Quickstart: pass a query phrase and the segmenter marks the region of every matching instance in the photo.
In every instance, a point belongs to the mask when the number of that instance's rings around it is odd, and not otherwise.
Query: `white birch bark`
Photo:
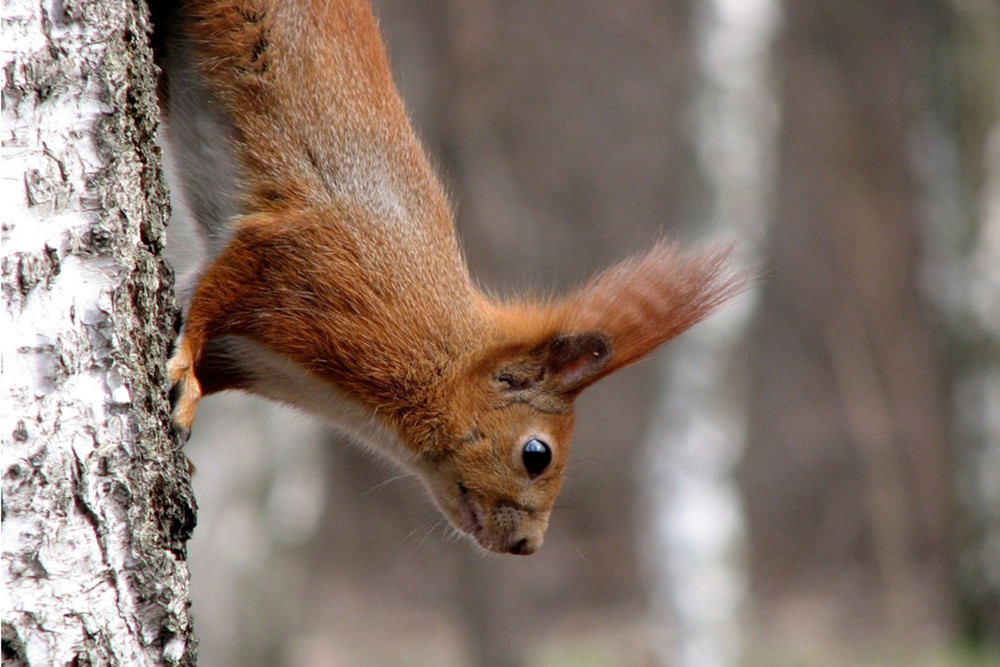
[[[721,667],[740,664],[744,643],[743,608],[748,586],[744,563],[745,521],[735,472],[744,448],[745,426],[741,408],[739,375],[732,366],[753,309],[753,293],[732,304],[673,345],[663,365],[664,389],[647,441],[648,453],[643,472],[651,526],[644,550],[651,576],[650,599],[655,626],[657,659],[663,665]],[[696,43],[700,45],[701,91],[696,101],[698,159],[712,193],[711,214],[704,227],[710,237],[738,237],[741,262],[749,266],[759,261],[757,247],[765,235],[775,158],[771,148],[777,125],[776,105],[768,87],[769,51],[777,23],[778,6],[771,0],[711,0],[702,4]]]
[[[5,0],[3,7],[3,163],[1,176],[3,304],[0,340],[3,377],[0,434],[3,445],[3,665],[181,665],[194,663],[184,545],[194,523],[194,506],[185,461],[168,426],[165,367],[174,314],[172,276],[159,256],[164,241],[165,193],[152,137],[156,120],[153,72],[144,3],[102,1],[71,3]]]

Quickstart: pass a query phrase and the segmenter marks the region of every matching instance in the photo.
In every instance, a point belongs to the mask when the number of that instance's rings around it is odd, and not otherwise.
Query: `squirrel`
[[[732,246],[684,252],[668,241],[602,272],[565,297],[498,300],[483,293],[471,278],[456,236],[451,205],[410,123],[391,75],[387,52],[367,0],[188,0],[152,4],[167,145],[176,163],[176,180],[205,239],[209,257],[186,300],[182,325],[168,369],[175,428],[187,437],[201,397],[225,390],[243,390],[296,407],[325,419],[418,476],[449,523],[487,551],[527,555],[540,548],[569,459],[574,400],[588,385],[637,360],[704,318],[746,286],[747,272],[732,269]]]

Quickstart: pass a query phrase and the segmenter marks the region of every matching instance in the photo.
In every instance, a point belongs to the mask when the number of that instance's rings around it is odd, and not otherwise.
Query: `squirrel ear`
[[[610,338],[603,333],[592,331],[575,334],[559,334],[548,340],[545,347],[544,366],[544,375],[546,388],[557,393],[574,394],[580,391],[598,378],[600,372],[607,366],[612,354],[612,346]]]
[[[563,299],[547,302],[503,304],[494,309],[504,343],[489,353],[484,361],[500,391],[516,400],[566,402],[595,381],[639,359],[698,322],[747,286],[753,273],[734,270],[730,264],[731,246],[683,253],[671,244],[660,243],[642,256],[629,259],[601,273]]]
[[[573,396],[597,379],[610,361],[612,350],[611,337],[597,331],[572,334],[555,334],[523,357],[502,367],[494,376],[505,392],[547,393],[562,396]]]

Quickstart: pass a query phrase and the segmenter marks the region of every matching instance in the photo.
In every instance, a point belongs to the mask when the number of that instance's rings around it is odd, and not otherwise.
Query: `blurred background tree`
[[[981,649],[1000,640],[1000,4],[992,0],[915,3],[851,0],[500,2],[493,0],[378,0],[376,7],[407,106],[456,201],[457,222],[474,274],[490,289],[560,289],[666,233],[689,243],[705,237],[736,238],[764,270],[755,294],[671,346],[670,351],[597,386],[581,398],[572,467],[543,550],[528,559],[485,557],[451,535],[416,483],[384,468],[312,423],[256,401],[224,396],[206,402],[188,452],[200,470],[194,481],[202,514],[190,549],[202,665],[415,665],[870,664],[989,664],[989,653],[952,651],[956,644]],[[698,634],[698,607],[716,612],[709,632]],[[698,552],[691,542],[709,531],[718,548]],[[690,651],[699,636],[726,644],[717,650]],[[711,558],[717,569],[677,569],[681,553],[696,566]],[[690,586],[703,576],[719,586]]]
[[[777,184],[768,249],[768,272],[752,341],[750,426],[741,477],[750,529],[754,587],[766,632],[814,645],[834,632],[847,636],[885,633],[896,643],[950,634],[955,617],[950,585],[951,529],[953,518],[951,452],[941,346],[935,343],[935,314],[921,288],[921,184],[914,167],[915,129],[934,112],[931,102],[935,9],[930,3],[838,2],[785,2],[784,25],[774,53],[781,113]],[[802,612],[818,601],[826,601],[820,614]]]

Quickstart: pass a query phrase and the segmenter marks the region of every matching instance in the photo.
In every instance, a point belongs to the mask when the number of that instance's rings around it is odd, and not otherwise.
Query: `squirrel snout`
[[[458,485],[460,509],[454,519],[455,526],[461,531],[471,536],[479,546],[488,551],[521,555],[529,555],[535,553],[542,545],[547,524],[547,513],[541,518],[524,509],[504,503],[494,506],[483,498],[477,498],[462,484]]]
[[[508,553],[516,555],[529,555],[534,553],[541,546],[542,540],[540,539],[532,539],[525,537],[517,541],[510,546],[508,550]]]

